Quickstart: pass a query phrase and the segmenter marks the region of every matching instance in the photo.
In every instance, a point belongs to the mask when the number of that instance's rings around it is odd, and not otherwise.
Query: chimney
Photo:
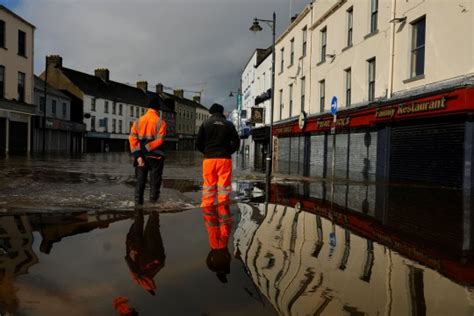
[[[160,83],[156,85],[156,93],[158,94],[163,93],[163,84]]]
[[[101,79],[102,81],[107,82],[109,81],[109,74],[110,74],[108,69],[104,68],[97,68],[99,69],[95,69],[95,76]]]
[[[62,57],[59,55],[51,55],[46,57],[46,61],[47,67],[49,67],[51,66],[55,68],[62,68]]]
[[[177,89],[173,91],[174,95],[180,97],[180,98],[184,98],[184,90],[182,89]]]
[[[198,95],[194,96],[193,95],[193,100],[194,102],[199,103],[201,102],[201,97]]]
[[[146,81],[138,81],[136,84],[137,88],[142,90],[142,91],[146,93],[148,90],[148,82]]]

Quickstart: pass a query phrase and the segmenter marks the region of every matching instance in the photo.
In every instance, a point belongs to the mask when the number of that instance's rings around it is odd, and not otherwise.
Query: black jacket
[[[203,122],[203,123],[199,129],[196,143],[198,150],[204,154],[205,158],[231,158],[231,155],[239,149],[240,144],[240,140],[234,125],[221,114],[215,113],[210,118]]]

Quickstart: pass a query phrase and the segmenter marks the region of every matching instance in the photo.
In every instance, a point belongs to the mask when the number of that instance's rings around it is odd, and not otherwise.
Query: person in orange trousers
[[[201,205],[209,237],[209,242],[212,249],[226,249],[228,242],[232,220],[229,207],[230,194],[232,190],[231,186],[232,176],[232,154],[238,150],[240,145],[240,140],[236,130],[232,122],[228,121],[223,114],[224,110],[222,105],[216,103],[211,106],[210,111],[211,117],[202,123],[199,129],[196,142],[197,149],[204,154],[203,166],[203,184]],[[217,197],[218,204],[214,205]]]

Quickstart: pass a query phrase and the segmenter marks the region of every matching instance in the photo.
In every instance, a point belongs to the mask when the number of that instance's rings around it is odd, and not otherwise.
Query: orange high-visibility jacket
[[[167,123],[162,119],[157,111],[149,108],[147,112],[133,123],[129,137],[130,149],[135,158],[148,156],[149,155],[159,155],[163,157],[164,153],[160,148],[164,142],[167,129]]]

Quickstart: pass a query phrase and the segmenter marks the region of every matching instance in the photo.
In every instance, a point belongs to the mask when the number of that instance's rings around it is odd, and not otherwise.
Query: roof
[[[271,46],[264,50],[257,51],[257,59],[255,67],[258,67],[267,57],[271,55],[272,51],[272,46]]]
[[[58,90],[51,86],[52,85],[47,84],[47,91],[48,95],[55,95],[55,96],[70,100],[70,97],[66,95],[62,92]],[[44,81],[40,78],[38,76],[34,75],[34,88],[39,91],[44,93],[44,87],[45,81]]]
[[[92,96],[111,100],[121,102],[138,105],[147,106],[148,102],[148,97],[141,89],[124,84],[116,82],[110,80],[106,82],[98,77],[67,68],[61,68],[64,75],[81,90],[86,94]]]
[[[199,103],[192,100],[186,98],[182,98],[173,94],[169,94],[169,93],[164,92],[162,93],[165,98],[169,98],[174,100],[175,102],[197,108],[200,108],[205,110],[208,111],[208,110],[206,107]]]
[[[4,6],[0,4],[0,10],[2,10],[13,16],[18,19],[32,27],[34,29],[36,29],[36,27],[32,24],[24,19],[20,16],[15,13]]]

